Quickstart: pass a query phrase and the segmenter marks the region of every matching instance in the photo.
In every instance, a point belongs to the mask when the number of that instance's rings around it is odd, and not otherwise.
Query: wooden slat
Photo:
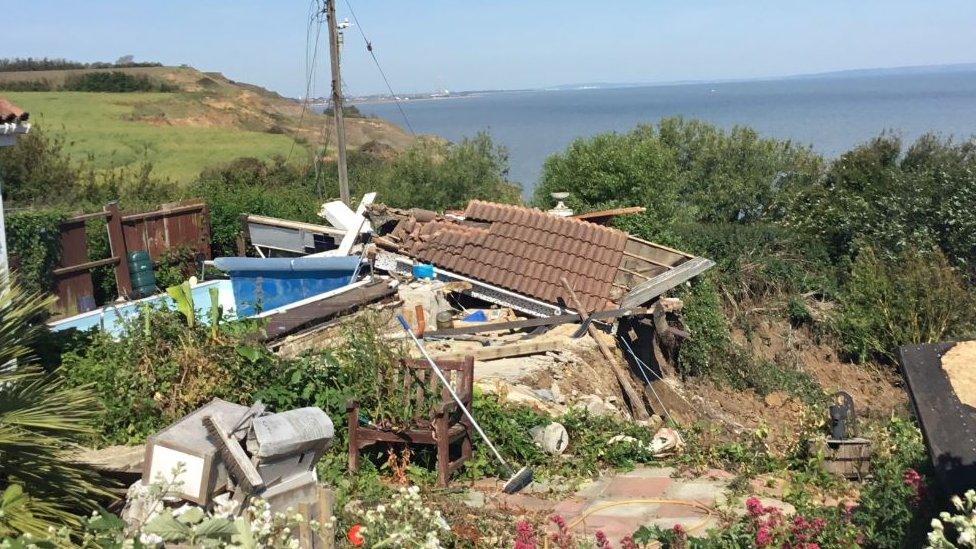
[[[549,326],[575,322],[582,322],[584,317],[579,314],[570,314],[494,323],[431,331],[425,332],[424,337],[449,337],[491,331],[504,331],[543,326]],[[626,316],[637,316],[647,313],[646,309],[638,308],[634,309],[615,309],[603,311],[589,315],[593,320],[606,320]]]
[[[542,353],[559,350],[565,347],[565,343],[557,340],[533,341],[496,346],[432,355],[435,361],[448,360],[460,360],[470,355],[476,360],[489,360]]]
[[[109,265],[114,265],[120,261],[120,257],[112,257],[101,260],[93,261],[80,264],[55,269],[51,272],[56,276],[62,276],[83,271],[87,271],[99,267]]]

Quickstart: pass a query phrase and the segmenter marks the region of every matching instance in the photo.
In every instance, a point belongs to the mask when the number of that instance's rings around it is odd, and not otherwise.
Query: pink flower
[[[926,489],[923,478],[921,476],[917,471],[911,468],[907,468],[903,474],[903,481],[905,485],[913,489],[915,493],[912,498],[912,503],[917,506],[922,500],[925,497]]]
[[[621,549],[639,549],[631,536],[626,536],[620,540],[620,545]]]
[[[527,521],[523,520],[516,523],[516,536],[515,549],[537,549],[534,527]]]
[[[760,501],[757,497],[753,496],[746,500],[746,505],[747,511],[750,516],[757,517],[764,514],[764,509]]]
[[[613,549],[608,539],[605,534],[602,530],[597,530],[595,534],[596,541],[598,549]]]
[[[558,549],[570,549],[575,547],[574,538],[568,527],[564,518],[559,515],[553,515],[550,519],[557,527],[557,532],[551,534],[550,539]]]
[[[772,534],[768,525],[764,525],[760,526],[756,533],[756,545],[759,547],[764,547],[768,545],[772,540]]]

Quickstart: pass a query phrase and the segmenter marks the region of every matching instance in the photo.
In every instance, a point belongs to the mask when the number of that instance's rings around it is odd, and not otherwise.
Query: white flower
[[[937,519],[932,519],[931,523],[930,524],[932,529],[941,531],[944,527],[941,521]]]
[[[964,545],[973,546],[974,542],[976,542],[976,534],[973,530],[969,529],[965,529],[960,532],[958,537],[958,541],[960,545]]]
[[[148,545],[155,545],[163,542],[163,538],[158,535],[154,534],[150,534],[142,533],[139,537],[141,543]]]

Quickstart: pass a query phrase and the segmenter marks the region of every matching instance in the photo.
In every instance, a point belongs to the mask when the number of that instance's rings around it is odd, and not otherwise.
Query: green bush
[[[639,205],[647,207],[653,222],[667,224],[672,221],[741,222],[775,219],[781,216],[783,189],[804,185],[817,177],[823,161],[809,149],[790,142],[762,138],[752,129],[740,127],[727,131],[700,121],[666,118],[655,125],[643,125],[626,134],[609,133],[575,141],[565,152],[551,156],[545,163],[540,183],[535,192],[535,203],[541,206],[551,205],[550,192],[561,191],[573,193],[568,204],[577,209],[586,210],[612,206]]]
[[[204,171],[193,187],[193,193],[200,197],[208,204],[211,218],[211,246],[214,257],[237,255],[237,237],[241,230],[241,214],[262,215],[306,222],[322,222],[316,215],[322,201],[315,191],[305,183],[303,174],[295,167],[287,163],[281,158],[266,162],[253,158],[241,158],[230,164]]]
[[[193,328],[187,327],[183,318],[174,312],[146,310],[128,325],[119,340],[103,332],[94,333],[85,346],[63,354],[62,373],[70,384],[80,386],[91,384],[99,388],[99,398],[104,409],[98,423],[102,431],[98,443],[140,443],[148,435],[189,413],[215,397],[250,405],[253,393],[273,379],[277,361],[254,339],[257,327],[250,323],[234,323],[226,326],[217,339],[212,338],[209,328],[198,323]]]
[[[126,93],[131,92],[148,92],[152,91],[161,92],[178,91],[176,87],[163,83],[155,82],[145,75],[135,75],[120,71],[112,71],[110,72],[93,72],[69,76],[60,88],[65,91]]]
[[[7,243],[10,254],[16,257],[16,273],[23,289],[33,292],[52,291],[54,280],[50,272],[60,263],[61,253],[60,226],[65,217],[62,212],[55,210],[21,210],[8,214],[5,219]]]
[[[938,342],[951,337],[971,334],[976,324],[976,300],[966,282],[949,264],[945,256],[939,251],[925,251],[909,249],[890,259],[881,256],[871,248],[864,248],[857,256],[841,302],[841,308],[836,324],[845,352],[854,359],[862,361],[872,358],[894,361],[897,346],[909,344]]]
[[[920,546],[931,515],[924,476],[917,476],[918,472],[927,473],[930,469],[920,431],[910,420],[892,419],[881,432],[872,437],[874,453],[871,463],[872,477],[862,487],[858,504],[853,517],[863,536],[863,545],[868,547],[889,548]]]
[[[373,190],[378,192],[378,201],[394,207],[405,208],[415,207],[440,211],[453,208],[463,208],[470,199],[479,199],[511,203],[519,203],[521,199],[521,189],[506,180],[508,169],[507,151],[496,145],[486,133],[480,133],[472,138],[465,138],[458,143],[424,140],[392,159],[386,167],[380,171],[372,181],[374,188],[368,189],[358,186],[364,191]]]
[[[682,224],[675,226],[676,246],[691,253],[712,259],[717,263],[715,274],[718,285],[727,298],[737,303],[755,303],[785,295],[810,293],[827,298],[837,295],[841,268],[833,263],[825,248],[815,241],[773,223],[756,222],[751,224],[731,223],[702,223]]]
[[[712,276],[706,275],[693,284],[691,289],[680,295],[684,302],[681,317],[684,327],[695,335],[681,346],[678,358],[678,367],[683,374],[694,376],[717,372],[730,358],[733,353],[730,329],[722,307],[721,298]]]
[[[801,189],[791,198],[786,219],[787,226],[821,239],[835,258],[855,256],[859,245],[871,245],[881,256],[894,257],[908,247],[925,248],[938,247],[954,265],[964,268],[972,276],[976,267],[976,247],[972,235],[976,233],[976,148],[971,142],[956,144],[929,135],[921,137],[906,152],[897,136],[884,135],[843,155],[831,165],[825,177]]]
[[[2,178],[4,200],[11,203],[36,204],[66,203],[72,199],[73,189],[80,185],[82,173],[64,150],[65,145],[63,136],[49,137],[42,129],[34,128],[31,132],[19,138],[14,146],[0,148],[0,178]]]

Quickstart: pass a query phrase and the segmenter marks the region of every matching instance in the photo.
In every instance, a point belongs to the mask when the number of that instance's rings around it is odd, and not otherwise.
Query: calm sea
[[[976,133],[976,71],[957,73],[819,78],[753,82],[698,84],[628,88],[495,93],[473,97],[405,102],[403,107],[417,133],[435,134],[455,141],[484,129],[509,150],[511,180],[522,183],[527,195],[536,184],[545,158],[564,149],[574,139],[608,131],[626,131],[638,124],[676,115],[704,120],[725,127],[748,125],[765,135],[808,144],[827,156],[835,156],[889,129],[909,140],[929,131],[966,140]],[[360,109],[403,125],[403,119],[393,104],[359,105]]]

